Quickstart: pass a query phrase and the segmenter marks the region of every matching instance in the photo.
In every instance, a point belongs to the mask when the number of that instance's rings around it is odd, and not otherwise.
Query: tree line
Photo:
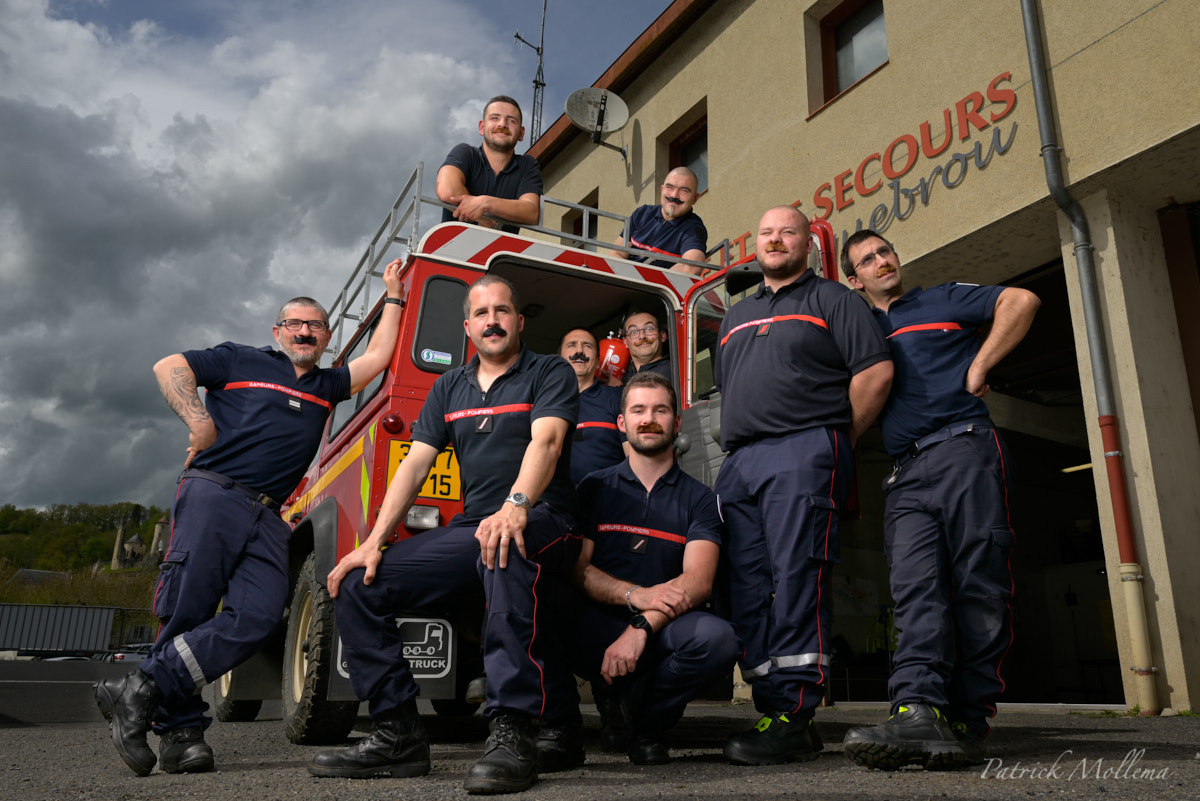
[[[45,508],[18,508],[12,504],[0,505],[0,560],[11,569],[23,568],[58,571],[70,571],[88,568],[95,564],[109,565],[118,531],[124,524],[126,541],[137,533],[148,548],[151,544],[155,524],[165,513],[165,509],[128,502],[110,504],[58,504]]]

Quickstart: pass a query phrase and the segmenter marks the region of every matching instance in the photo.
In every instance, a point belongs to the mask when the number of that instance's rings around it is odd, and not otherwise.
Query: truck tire
[[[229,671],[212,683],[214,700],[213,708],[214,716],[217,720],[224,722],[247,722],[255,720],[262,706],[262,700],[235,700],[230,697],[234,680],[234,671]]]
[[[290,609],[283,659],[282,708],[286,734],[291,742],[304,745],[335,743],[346,740],[355,722],[359,705],[357,701],[330,701],[325,698],[336,657],[333,638],[334,604],[326,588],[316,580],[314,554],[309,554],[299,574]]]

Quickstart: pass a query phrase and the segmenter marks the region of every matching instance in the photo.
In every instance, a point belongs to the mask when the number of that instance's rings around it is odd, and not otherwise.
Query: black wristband
[[[385,304],[390,304],[399,305],[402,309],[406,306],[404,299],[400,298],[393,298],[389,297],[385,299]]]

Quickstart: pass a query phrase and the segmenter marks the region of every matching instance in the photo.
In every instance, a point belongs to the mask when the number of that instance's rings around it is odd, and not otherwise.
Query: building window
[[[582,208],[570,208],[563,216],[562,230],[566,233],[572,234],[581,239],[569,240],[564,240],[568,245],[592,251],[597,251],[596,245],[584,242],[583,238],[594,240],[599,239],[598,222],[598,216],[592,213],[585,213]],[[599,208],[598,191],[598,186],[579,201],[578,206],[594,210]]]
[[[852,86],[888,61],[883,0],[846,0],[821,19],[821,45],[825,103]]]
[[[686,166],[696,173],[698,183],[697,194],[705,192],[708,187],[707,117],[705,116],[688,127],[683,133],[670,143],[670,152],[669,159],[672,169],[676,166]]]

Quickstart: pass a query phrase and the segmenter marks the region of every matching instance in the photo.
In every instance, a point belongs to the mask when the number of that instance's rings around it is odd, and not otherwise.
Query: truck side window
[[[714,387],[713,364],[717,351],[720,325],[729,306],[724,282],[693,298],[693,354],[691,384],[691,397],[693,401],[706,396]]]
[[[441,374],[464,364],[467,347],[467,337],[464,328],[462,307],[468,288],[464,281],[443,277],[431,277],[424,286],[416,335],[414,339],[411,356],[415,365],[423,371]]]
[[[363,390],[351,397],[341,402],[334,408],[329,429],[328,439],[332,440],[355,414],[378,390],[382,386],[387,369],[373,379]],[[378,316],[368,331],[362,334],[346,356],[344,363],[349,363],[363,354],[367,349],[370,337],[373,333],[378,323]]]

